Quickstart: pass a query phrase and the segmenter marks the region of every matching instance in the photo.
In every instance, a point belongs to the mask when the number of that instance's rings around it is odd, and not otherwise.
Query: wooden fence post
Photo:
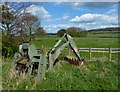
[[[111,62],[111,56],[112,58],[111,51],[112,53],[112,48],[109,48],[109,59]]]
[[[91,48],[89,48],[89,58],[91,61],[91,56],[92,52],[91,54]]]

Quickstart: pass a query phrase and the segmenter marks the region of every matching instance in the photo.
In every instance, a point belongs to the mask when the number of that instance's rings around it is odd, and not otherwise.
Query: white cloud
[[[56,25],[52,25],[44,26],[44,28],[66,28],[70,26],[69,24],[58,24]]]
[[[32,5],[26,9],[26,12],[28,12],[36,16],[41,20],[45,20],[51,17],[51,16],[48,11],[43,8],[45,7]]]
[[[63,16],[63,19],[65,19],[69,18],[69,16]]]
[[[49,22],[53,21],[57,21],[64,20],[68,18],[69,18],[69,16],[65,14],[64,13],[63,17],[58,18],[54,19],[51,19],[51,16],[47,10],[45,10],[45,8],[41,6],[32,5],[26,9],[26,12],[28,12],[36,16],[41,20],[49,21]]]
[[[52,33],[58,33],[56,32],[60,29],[65,29],[71,26],[68,25],[70,24],[59,24],[55,25],[51,25],[43,26],[43,28],[47,31],[45,32]]]
[[[108,11],[107,14],[110,14],[117,11],[116,9],[112,9]]]
[[[76,23],[78,22],[81,23],[91,23],[95,22],[99,24],[117,24],[118,22],[117,16],[113,16],[102,14],[93,14],[87,13],[89,14],[80,15],[82,16],[77,16],[69,21]]]
[[[79,27],[83,29],[89,30],[90,29],[102,28],[111,27],[118,27],[118,23],[117,16],[113,16],[101,14],[83,14],[85,15],[77,16],[69,21],[71,21],[71,22],[67,24],[63,24],[51,25],[43,26],[46,31],[46,32],[51,33],[58,33],[56,32],[60,29],[66,29],[70,27]]]
[[[59,18],[53,19],[48,19],[47,21],[51,22],[56,21],[64,20],[70,17],[68,16],[64,16]]]
[[[87,13],[89,14],[84,14],[80,16],[77,16],[69,21],[73,22],[72,23],[76,24],[80,24],[84,25],[83,28],[88,29],[86,30],[98,28],[113,27],[118,27],[118,16],[107,15],[103,14],[93,14]]]

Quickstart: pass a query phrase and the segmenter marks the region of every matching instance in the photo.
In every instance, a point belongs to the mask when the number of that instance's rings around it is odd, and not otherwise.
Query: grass
[[[11,69],[12,59],[5,61],[4,62],[6,63],[3,63],[3,70],[5,71],[3,77],[3,89],[6,90],[10,89],[13,90],[118,90],[118,69],[117,71],[118,65],[116,61],[108,61],[104,60],[90,61],[84,66],[79,66],[77,67],[73,65],[71,65],[67,62],[63,61],[58,62],[53,68],[51,71],[47,72],[45,77],[41,84],[35,84],[35,81],[33,76],[29,77],[29,78],[25,76],[18,77],[20,78],[9,77],[9,70]],[[10,62],[7,61],[9,60]]]
[[[116,38],[120,37],[120,32],[119,34],[115,33],[116,34],[91,34],[87,36],[90,37],[94,37],[107,38]]]
[[[93,34],[91,33],[96,34],[110,34],[115,33],[119,33],[119,30],[115,30],[117,31],[92,31],[88,32],[90,33]]]
[[[43,81],[39,84],[36,84],[34,76],[28,77],[24,75],[17,78],[11,75],[10,70],[12,69],[13,63],[13,59],[11,58],[4,59],[2,67],[3,72],[2,76],[3,78],[2,87],[3,85],[3,90],[118,90],[118,62],[117,64],[119,54],[113,54],[112,57],[112,61],[108,61],[108,54],[104,53],[92,53],[92,57],[91,61],[88,61],[89,57],[89,53],[80,52],[81,56],[84,57],[87,63],[85,66],[77,66],[71,65],[67,62],[63,61],[60,60],[48,73],[47,71]],[[100,48],[110,48],[108,47],[114,48],[118,48],[118,39],[116,38],[106,38],[88,37],[75,37],[74,39],[76,43],[78,48],[87,48],[91,47]],[[45,36],[47,37],[42,37],[35,39],[37,40],[31,43],[34,43],[37,47],[38,48],[43,48],[41,49],[46,51],[44,52],[48,52],[60,38],[60,37],[53,36],[55,37],[49,36],[50,37]],[[63,51],[60,56],[60,57],[68,55],[68,51]]]
[[[94,48],[111,48],[109,47],[114,48],[118,48],[118,38],[102,38],[94,37],[96,38],[92,37],[74,37],[74,39],[77,45],[77,47],[82,48],[91,48],[89,47]],[[61,37],[53,37],[55,38],[51,37],[43,37],[38,39],[36,39],[38,40],[31,43],[34,43],[37,47],[38,48],[45,47],[43,48],[47,47],[45,48],[49,47],[47,48],[52,48],[55,44],[60,38]]]
[[[117,29],[116,31],[93,31],[89,32],[88,38],[89,37],[94,37],[107,38],[116,38],[120,37],[120,33]]]

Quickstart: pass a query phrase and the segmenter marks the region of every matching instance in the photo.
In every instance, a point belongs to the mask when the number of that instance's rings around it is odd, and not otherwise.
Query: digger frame
[[[61,53],[64,49],[65,47],[69,45],[71,49],[72,49],[75,54],[77,58],[77,60],[74,60],[73,64],[78,65],[80,65],[84,63],[79,53],[76,45],[73,38],[68,34],[66,32],[60,40],[59,38],[59,40],[51,49],[45,56],[44,52],[40,49],[38,50],[35,46],[34,44],[30,44],[29,42],[24,42],[20,45],[19,46],[19,52],[16,52],[14,58],[15,65],[15,69],[19,70],[21,73],[21,71],[25,71],[27,74],[29,76],[35,73],[34,72],[36,69],[37,71],[36,70],[37,77],[37,81],[42,81],[45,75],[46,70],[51,70],[51,69]],[[66,42],[61,45],[60,44],[64,38],[66,38]],[[20,64],[22,67],[22,68],[20,68]],[[23,67],[24,66],[24,69]]]

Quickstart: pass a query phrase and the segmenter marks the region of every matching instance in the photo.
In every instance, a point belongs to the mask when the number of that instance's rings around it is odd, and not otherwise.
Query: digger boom
[[[65,47],[69,45],[75,54],[79,61],[82,61],[80,56],[78,52],[78,50],[73,38],[68,34],[66,32],[63,36],[54,46],[48,53],[47,56],[48,54],[48,59],[50,67],[50,69],[53,65],[55,61],[59,56],[64,49]],[[59,46],[59,45],[62,41],[65,37],[66,38],[66,42]]]

